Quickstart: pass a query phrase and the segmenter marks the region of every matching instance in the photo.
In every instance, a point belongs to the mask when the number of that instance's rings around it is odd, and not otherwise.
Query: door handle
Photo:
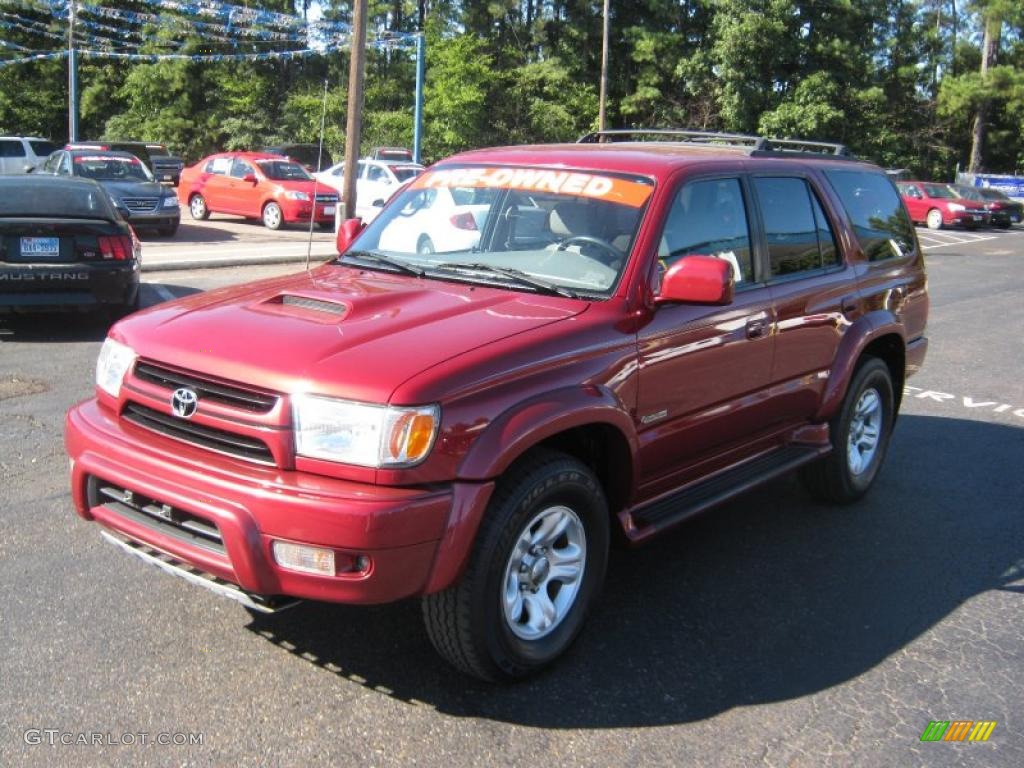
[[[763,319],[758,318],[748,320],[746,324],[746,334],[749,339],[754,339],[764,337],[767,331],[767,322]]]
[[[840,305],[841,311],[844,315],[848,315],[858,310],[860,306],[860,298],[857,296],[846,296],[841,299],[841,303]]]

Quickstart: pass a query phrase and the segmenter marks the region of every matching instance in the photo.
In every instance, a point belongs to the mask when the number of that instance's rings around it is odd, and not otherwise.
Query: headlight
[[[297,453],[303,456],[369,467],[389,467],[412,466],[425,459],[433,445],[439,423],[440,408],[436,405],[406,408],[358,403],[311,395],[298,395],[293,398],[293,414]]]
[[[96,368],[96,385],[113,397],[118,397],[123,378],[136,359],[136,353],[129,347],[107,337],[104,343],[98,358]]]
[[[163,208],[178,208],[179,204],[178,199],[172,196],[164,199],[162,205]]]
[[[966,209],[964,205],[957,203],[950,203],[948,206],[949,210],[956,212],[964,211]]]
[[[285,197],[289,199],[303,201],[309,201],[309,196],[307,193],[300,191],[285,191]]]

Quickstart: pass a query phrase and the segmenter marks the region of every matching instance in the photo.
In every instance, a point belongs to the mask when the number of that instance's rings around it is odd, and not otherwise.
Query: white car
[[[0,137],[0,174],[20,174],[30,172],[35,169],[45,161],[50,154],[59,148],[57,144],[46,139],[34,137]]]
[[[413,252],[423,254],[468,251],[477,245],[495,193],[488,189],[438,187],[418,190],[410,197],[404,199],[404,204],[397,216],[381,234],[379,245],[380,249],[406,253]]]
[[[358,161],[358,174],[356,182],[356,214],[367,223],[374,218],[385,202],[389,199],[402,183],[416,177],[425,170],[424,166],[414,163],[363,159]],[[344,161],[314,175],[319,181],[343,193],[344,175]]]

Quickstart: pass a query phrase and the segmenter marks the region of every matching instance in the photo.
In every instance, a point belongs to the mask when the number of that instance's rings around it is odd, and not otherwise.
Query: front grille
[[[88,479],[87,489],[90,506],[104,506],[122,517],[191,545],[222,555],[226,555],[223,538],[216,524],[204,518],[147,496],[124,488],[91,475]]]
[[[122,202],[129,211],[139,213],[146,213],[155,211],[159,203],[159,198],[150,198],[122,198]]]
[[[246,388],[233,383],[216,381],[193,374],[184,373],[140,360],[135,366],[134,375],[139,379],[172,390],[183,387],[194,390],[200,399],[207,399],[255,413],[269,413],[279,401],[276,395]]]
[[[319,193],[314,196],[317,203],[334,203],[338,202],[339,198],[338,194],[327,194]]]
[[[269,447],[261,440],[174,417],[135,403],[127,403],[122,414],[123,418],[134,424],[165,436],[238,458],[271,465],[275,464],[273,455]]]

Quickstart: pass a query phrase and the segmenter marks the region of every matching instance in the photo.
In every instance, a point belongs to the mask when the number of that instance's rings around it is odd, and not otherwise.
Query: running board
[[[276,613],[299,604],[300,600],[293,598],[274,598],[247,592],[235,585],[209,573],[202,571],[150,547],[130,539],[123,539],[106,531],[101,531],[101,537],[134,557],[165,572],[183,579],[192,584],[209,590],[220,596],[234,600],[255,611],[268,614]]]
[[[813,446],[797,444],[790,444],[761,455],[740,465],[656,500],[632,512],[631,517],[635,526],[630,538],[634,540],[646,539],[650,535],[724,502],[770,480],[826,455],[831,449],[827,446]]]

